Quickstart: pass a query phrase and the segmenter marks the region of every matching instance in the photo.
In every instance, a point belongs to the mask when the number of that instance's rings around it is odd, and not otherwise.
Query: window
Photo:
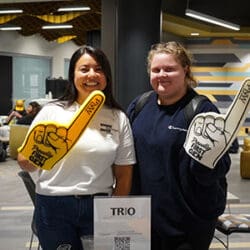
[[[45,57],[34,57],[14,56],[13,59],[13,96],[12,98],[14,102],[17,99],[25,99],[27,104],[30,100],[40,98],[45,98],[45,82],[47,77],[51,75],[51,58]]]

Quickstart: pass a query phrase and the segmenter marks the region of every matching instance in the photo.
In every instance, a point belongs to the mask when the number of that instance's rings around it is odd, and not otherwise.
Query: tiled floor
[[[30,237],[31,236],[30,223],[33,211],[33,207],[30,199],[22,182],[20,178],[17,174],[20,169],[19,168],[16,161],[7,158],[7,162],[0,162],[0,181],[1,185],[0,192],[0,250],[19,250],[28,249]]]
[[[230,204],[230,209],[231,213],[243,213],[250,214],[250,179],[242,179],[240,173],[240,153],[238,154],[231,154],[232,164],[231,168],[228,175],[228,190],[235,195],[240,198],[240,203],[236,204]],[[230,239],[229,244],[231,250],[235,249],[240,250],[250,250],[250,233],[243,233],[239,234],[235,233],[230,235]],[[220,244],[215,238],[211,246],[210,250],[220,250],[224,249],[221,243]],[[221,233],[216,231],[215,235],[222,240],[226,241],[226,236]]]
[[[15,161],[8,158],[6,162],[0,162],[0,181],[1,185],[0,192],[0,250],[21,250],[28,249],[31,233],[30,224],[33,211],[33,207],[32,203],[20,178],[17,174],[20,169]],[[231,212],[250,213],[250,179],[242,179],[240,176],[240,163],[239,165],[240,154],[231,154],[233,165],[232,166],[228,176],[229,191],[240,198],[240,204],[230,204]],[[230,237],[230,249],[245,250],[250,250],[250,234],[232,234]],[[210,250],[224,250],[223,246],[215,238],[211,246]],[[216,236],[222,239],[226,239],[225,236],[218,232],[216,232]],[[37,249],[37,240],[36,238],[32,249]],[[36,177],[33,173],[34,179]]]

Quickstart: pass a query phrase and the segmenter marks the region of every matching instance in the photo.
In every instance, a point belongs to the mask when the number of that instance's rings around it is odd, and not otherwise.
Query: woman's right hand
[[[18,153],[17,160],[18,163],[22,170],[23,169],[25,171],[29,172],[33,172],[37,170],[38,168],[32,164],[20,153]]]

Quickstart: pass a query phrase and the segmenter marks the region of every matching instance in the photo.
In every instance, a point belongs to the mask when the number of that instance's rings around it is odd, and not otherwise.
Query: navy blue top
[[[132,125],[135,143],[137,158],[137,164],[134,169],[134,177],[132,194],[152,195],[152,227],[164,236],[179,236],[188,231],[197,230],[205,230],[213,226],[216,219],[224,211],[226,202],[227,183],[225,176],[229,170],[231,162],[228,154],[225,154],[219,161],[214,169],[210,169],[193,160],[185,151],[183,147],[188,127],[187,121],[185,119],[183,109],[196,93],[192,89],[181,100],[174,104],[165,106],[157,104],[157,93],[151,94],[146,104],[136,117]],[[218,112],[218,109],[209,100],[205,100],[200,107],[197,113],[211,111]],[[128,116],[133,112],[137,98],[128,106]]]

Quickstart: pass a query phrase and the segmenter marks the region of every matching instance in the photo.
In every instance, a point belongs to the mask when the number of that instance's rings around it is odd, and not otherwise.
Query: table
[[[240,203],[240,198],[230,192],[227,192],[227,204],[231,204]]]

